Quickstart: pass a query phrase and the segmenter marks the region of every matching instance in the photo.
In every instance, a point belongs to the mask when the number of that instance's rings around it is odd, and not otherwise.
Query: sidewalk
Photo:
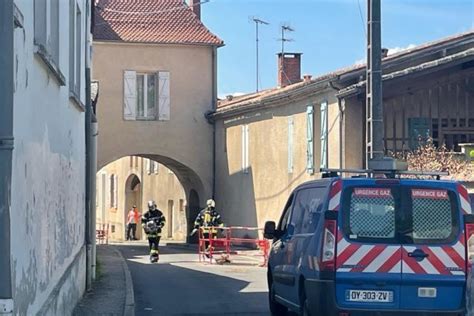
[[[92,284],[92,290],[86,293],[75,309],[73,315],[77,316],[92,315],[134,316],[134,300],[133,285],[129,271],[127,266],[125,260],[117,249],[111,245],[97,245],[97,255],[100,268],[98,270],[97,280]]]

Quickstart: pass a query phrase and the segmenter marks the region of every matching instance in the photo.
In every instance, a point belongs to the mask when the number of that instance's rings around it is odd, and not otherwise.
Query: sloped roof
[[[215,113],[225,112],[231,109],[242,108],[251,108],[251,106],[257,106],[261,103],[272,99],[280,95],[284,95],[292,93],[298,93],[301,89],[306,87],[306,91],[309,92],[311,88],[315,89],[320,88],[319,84],[328,80],[334,81],[339,77],[344,75],[361,72],[365,72],[366,64],[362,63],[343,68],[332,72],[321,75],[306,82],[301,82],[290,85],[283,88],[274,88],[233,98],[230,100],[221,100]],[[440,49],[446,45],[450,45],[467,41],[471,42],[474,41],[474,30],[463,33],[420,45],[383,58],[383,62],[384,68],[387,64],[394,63],[398,63],[404,60],[410,60],[415,56],[434,49]]]
[[[96,6],[95,15],[94,40],[101,41],[117,41],[141,43],[193,44],[199,44],[215,46],[221,46],[224,44],[222,40],[208,30],[200,20],[189,7],[185,4],[183,0],[99,0]]]

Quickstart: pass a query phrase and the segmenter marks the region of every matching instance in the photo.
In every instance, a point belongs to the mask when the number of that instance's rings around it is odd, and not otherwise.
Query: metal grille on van
[[[453,226],[452,219],[451,203],[446,191],[442,190],[412,190],[413,204],[413,237],[417,239],[423,239],[442,240],[447,239],[451,235]],[[428,196],[418,193],[418,197],[415,192],[433,192]],[[439,193],[436,195],[433,193]]]
[[[377,197],[358,196],[354,194],[351,199],[350,216],[350,228],[351,234],[356,235],[355,238],[359,237],[380,238],[393,238],[395,235],[395,202],[392,196],[384,197],[383,198]]]

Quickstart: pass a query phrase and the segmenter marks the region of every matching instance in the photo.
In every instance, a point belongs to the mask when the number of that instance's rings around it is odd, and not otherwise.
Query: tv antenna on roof
[[[251,20],[255,23],[256,29],[256,92],[260,91],[259,90],[259,26],[260,24],[265,25],[269,25],[269,23],[256,17],[252,17]]]
[[[285,32],[293,32],[296,30],[287,24],[283,24],[281,27],[281,38],[279,39],[282,43],[282,57],[285,51],[284,48],[285,42],[290,42],[294,41],[293,39],[285,37]]]

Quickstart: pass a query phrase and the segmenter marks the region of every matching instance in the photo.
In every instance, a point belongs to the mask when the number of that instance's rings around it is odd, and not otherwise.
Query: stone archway
[[[116,218],[121,224],[116,221],[112,224],[115,228],[114,238],[122,239],[126,237],[126,228],[127,214],[131,207],[135,204],[142,213],[146,211],[147,200],[156,200],[158,206],[163,212],[169,221],[163,232],[164,239],[170,238],[190,242],[189,234],[192,230],[194,221],[201,207],[201,200],[210,196],[208,185],[204,185],[197,173],[187,166],[171,158],[154,154],[132,153],[133,154],[102,163],[100,170],[106,169],[105,173],[110,174],[114,173],[118,175],[118,187],[120,191],[117,206],[113,212],[118,212]],[[156,183],[150,188],[150,177],[144,166],[147,160],[158,162],[173,172],[182,187],[180,197],[166,195],[166,200],[160,194],[160,186]],[[139,227],[137,231],[137,238],[144,238],[142,231]],[[135,158],[139,159],[138,163]]]

